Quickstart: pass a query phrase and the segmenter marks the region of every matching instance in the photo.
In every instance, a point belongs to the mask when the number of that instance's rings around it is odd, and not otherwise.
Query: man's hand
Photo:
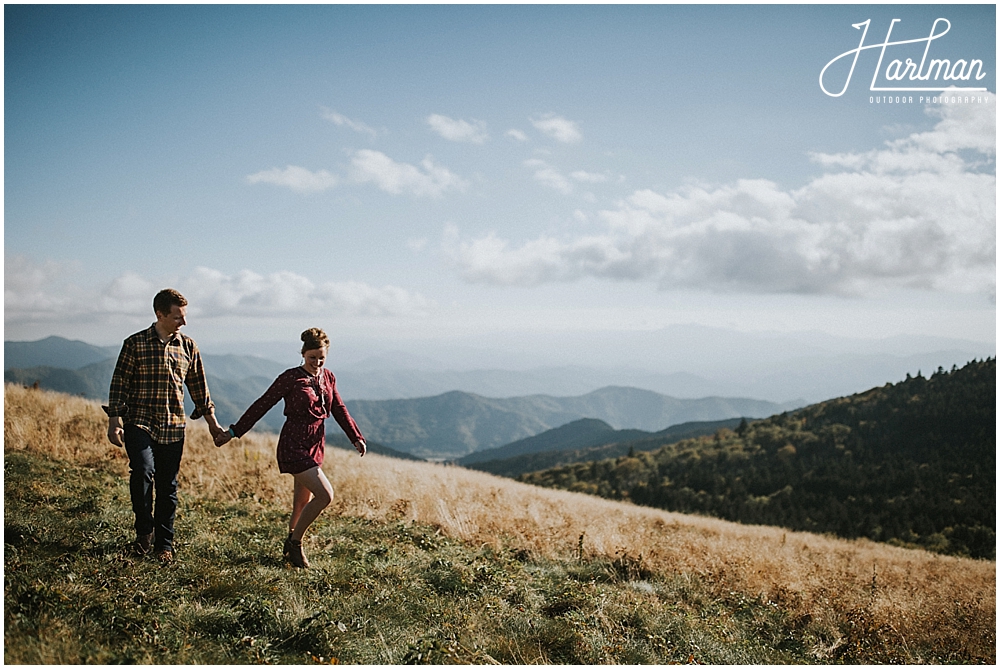
[[[226,434],[226,430],[219,424],[213,412],[205,413],[204,417],[209,426],[210,433],[214,441],[218,438],[220,434]]]
[[[120,417],[109,417],[108,433],[107,431],[109,441],[115,445],[124,448],[124,430],[122,426]]]
[[[366,442],[362,439],[353,444],[355,448],[360,454],[363,457],[365,454],[367,449]]]
[[[233,438],[228,431],[224,431],[214,436],[214,442],[217,447],[221,447],[227,443]]]

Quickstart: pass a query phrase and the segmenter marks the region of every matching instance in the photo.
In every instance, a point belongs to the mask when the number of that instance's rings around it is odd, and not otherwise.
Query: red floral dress
[[[240,419],[231,427],[236,437],[240,437],[249,431],[279,400],[284,399],[284,413],[286,420],[281,430],[277,447],[277,459],[280,472],[294,474],[322,465],[325,453],[325,418],[332,415],[353,444],[364,437],[349,414],[336,388],[335,376],[328,369],[322,368],[317,376],[312,376],[302,366],[289,369],[279,375],[265,393],[248,408]]]

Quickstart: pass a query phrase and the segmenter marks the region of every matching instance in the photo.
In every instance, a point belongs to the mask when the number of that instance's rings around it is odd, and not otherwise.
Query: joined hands
[[[234,438],[227,429],[214,435],[214,442],[217,447],[223,446]],[[363,457],[367,451],[367,443],[362,439],[354,443],[353,445],[357,452]]]

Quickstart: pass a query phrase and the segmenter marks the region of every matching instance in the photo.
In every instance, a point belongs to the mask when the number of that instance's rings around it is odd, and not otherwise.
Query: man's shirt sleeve
[[[138,363],[132,340],[128,338],[123,344],[113,374],[109,391],[109,404],[102,407],[109,417],[123,417],[127,415],[129,410],[128,401],[137,364]]]
[[[202,359],[194,340],[188,339],[191,361],[185,381],[195,408],[191,416],[192,419],[197,419],[209,413],[214,412],[214,404],[211,400]]]

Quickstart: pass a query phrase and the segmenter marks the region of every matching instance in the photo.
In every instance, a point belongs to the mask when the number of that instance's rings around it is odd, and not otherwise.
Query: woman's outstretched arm
[[[215,441],[217,446],[221,446],[233,438],[240,438],[246,433],[279,401],[286,396],[292,385],[292,376],[286,371],[277,377],[261,397],[252,403],[236,423],[230,426],[229,430],[222,433]]]

